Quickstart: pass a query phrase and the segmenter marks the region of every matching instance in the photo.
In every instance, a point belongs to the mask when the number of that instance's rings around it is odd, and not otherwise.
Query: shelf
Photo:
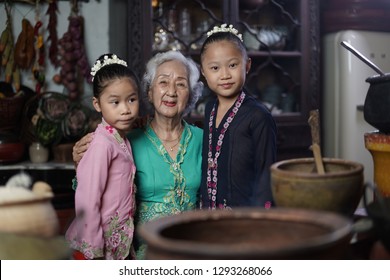
[[[48,162],[44,163],[33,163],[29,161],[25,161],[25,162],[16,163],[12,164],[1,164],[0,166],[0,170],[74,170],[75,168],[73,163]]]
[[[303,54],[299,51],[257,51],[249,50],[247,54],[251,57],[284,57],[289,58],[287,57],[296,58],[300,58],[302,55]],[[187,52],[187,55],[191,56],[195,56],[199,54],[199,50],[191,50]],[[156,53],[159,51],[155,51]]]
[[[251,57],[283,57],[287,58],[289,57],[294,58],[298,58],[302,56],[302,53],[298,51],[256,51],[248,51],[248,55]]]

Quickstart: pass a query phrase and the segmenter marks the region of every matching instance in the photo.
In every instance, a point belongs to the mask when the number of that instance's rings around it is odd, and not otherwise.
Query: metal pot
[[[342,41],[341,44],[344,47],[379,74],[366,79],[366,82],[371,83],[367,93],[364,105],[364,119],[370,124],[376,128],[383,133],[390,133],[390,115],[388,111],[390,107],[390,73],[385,73],[376,65],[346,41]]]
[[[367,78],[366,82],[371,83],[367,93],[364,104],[364,117],[365,121],[377,129],[381,132],[386,133],[390,133],[390,115],[389,111],[390,107],[390,73],[382,75],[377,75]]]

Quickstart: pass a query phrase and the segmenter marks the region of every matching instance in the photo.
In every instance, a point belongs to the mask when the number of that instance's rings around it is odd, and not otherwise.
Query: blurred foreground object
[[[346,217],[336,213],[312,210],[279,208],[264,209],[254,208],[237,208],[230,211],[212,211],[204,210],[183,212],[179,214],[161,218],[151,221],[140,226],[139,233],[148,245],[146,259],[268,259],[343,259],[347,257],[348,249],[352,234],[352,222]]]
[[[68,249],[63,238],[58,235],[59,231],[59,222],[51,200],[54,196],[51,188],[47,183],[39,181],[34,183],[30,190],[31,180],[26,173],[21,173],[11,177],[5,186],[0,187],[0,259],[64,259],[68,254]]]

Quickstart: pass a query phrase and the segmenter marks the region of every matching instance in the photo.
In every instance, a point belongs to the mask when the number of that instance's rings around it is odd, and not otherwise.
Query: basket
[[[28,87],[22,85],[19,92],[15,93],[14,89],[11,84],[6,82],[0,81],[0,91],[2,94],[3,98],[0,98],[0,130],[14,130],[19,131],[21,126],[22,121],[22,115],[25,103],[31,97],[36,95],[34,91]]]
[[[23,96],[18,96],[16,97],[9,97],[1,98],[0,101],[0,129],[10,129],[18,127],[20,124],[20,119],[23,108],[25,101],[25,97]]]
[[[73,151],[73,147],[75,143],[63,143],[65,144],[60,144],[53,146],[52,145],[53,160],[56,162],[66,163],[69,162],[73,162],[72,151]]]

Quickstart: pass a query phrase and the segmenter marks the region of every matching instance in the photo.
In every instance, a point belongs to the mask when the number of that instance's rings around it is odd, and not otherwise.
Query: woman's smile
[[[173,107],[176,106],[177,102],[175,101],[164,101],[162,102],[165,106],[169,107]]]

